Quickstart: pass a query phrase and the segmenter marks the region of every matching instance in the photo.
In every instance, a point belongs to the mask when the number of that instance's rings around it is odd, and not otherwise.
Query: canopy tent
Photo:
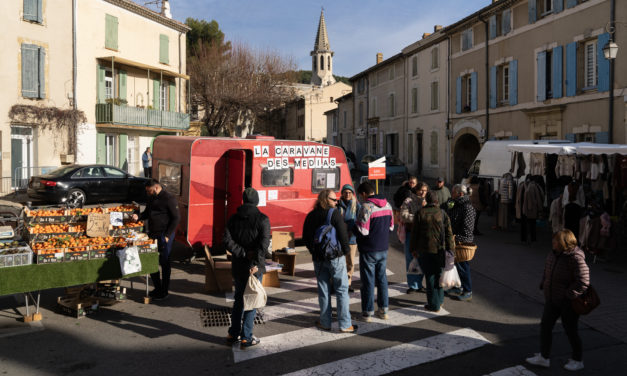
[[[608,144],[586,143],[558,144],[514,144],[508,145],[508,150],[512,152],[546,153],[549,154],[567,155],[576,154],[583,155],[618,154],[627,155],[627,145],[621,144]]]

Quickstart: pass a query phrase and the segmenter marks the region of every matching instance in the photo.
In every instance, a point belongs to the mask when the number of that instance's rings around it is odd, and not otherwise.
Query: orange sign
[[[369,167],[368,172],[368,178],[371,180],[380,180],[378,179],[384,180],[386,177],[386,171],[385,167]]]

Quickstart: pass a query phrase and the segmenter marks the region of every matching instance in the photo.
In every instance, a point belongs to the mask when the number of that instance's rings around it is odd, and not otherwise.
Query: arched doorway
[[[478,140],[473,134],[464,134],[458,138],[455,144],[454,151],[454,184],[461,182],[462,179],[468,170],[480,150],[480,145]]]

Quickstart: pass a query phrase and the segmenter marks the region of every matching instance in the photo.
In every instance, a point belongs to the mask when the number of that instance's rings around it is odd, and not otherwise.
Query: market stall
[[[18,219],[18,226],[13,230],[5,227],[0,235],[8,239],[0,240],[0,295],[23,293],[26,301],[25,321],[41,319],[39,312],[39,294],[41,290],[87,284],[145,275],[156,272],[159,266],[157,248],[157,244],[143,232],[143,223],[130,221],[130,215],[139,208],[133,205],[124,205],[110,208],[68,209],[59,208],[32,210],[26,208]],[[35,305],[35,313],[30,315],[30,303]],[[59,298],[59,304],[67,304]]]

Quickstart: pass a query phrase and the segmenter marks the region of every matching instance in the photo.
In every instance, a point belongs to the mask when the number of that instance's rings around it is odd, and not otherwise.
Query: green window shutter
[[[122,70],[119,70],[119,97],[122,101],[127,99],[127,72]]]
[[[119,165],[118,167],[127,171],[128,170],[127,157],[127,142],[128,136],[125,134],[120,134],[119,137]]]
[[[22,57],[21,61],[22,67],[21,66],[22,82],[22,96],[28,98],[37,98],[39,94],[39,66],[38,62],[39,58],[39,46],[28,44],[22,44],[21,49]]]
[[[105,25],[105,47],[114,50],[118,50],[118,21],[117,17],[106,14]]]
[[[174,112],[176,112],[176,87],[175,83],[171,82],[169,84],[169,111]]]
[[[23,16],[24,20],[32,21],[37,22],[41,22],[38,17],[39,11],[38,13],[38,9],[41,5],[41,0],[23,0]]]
[[[39,47],[38,50],[38,98],[45,98],[45,54],[45,47]]]
[[[97,155],[96,162],[99,164],[105,164],[106,162],[106,155],[105,134],[101,133],[97,133]]]
[[[97,65],[97,103],[105,103],[105,68],[99,65]]]
[[[159,58],[159,62],[165,64],[169,64],[169,39],[167,35],[161,34],[160,35],[160,41]]]
[[[160,95],[160,82],[157,80],[153,80],[153,107],[156,111],[160,109],[159,103]]]

